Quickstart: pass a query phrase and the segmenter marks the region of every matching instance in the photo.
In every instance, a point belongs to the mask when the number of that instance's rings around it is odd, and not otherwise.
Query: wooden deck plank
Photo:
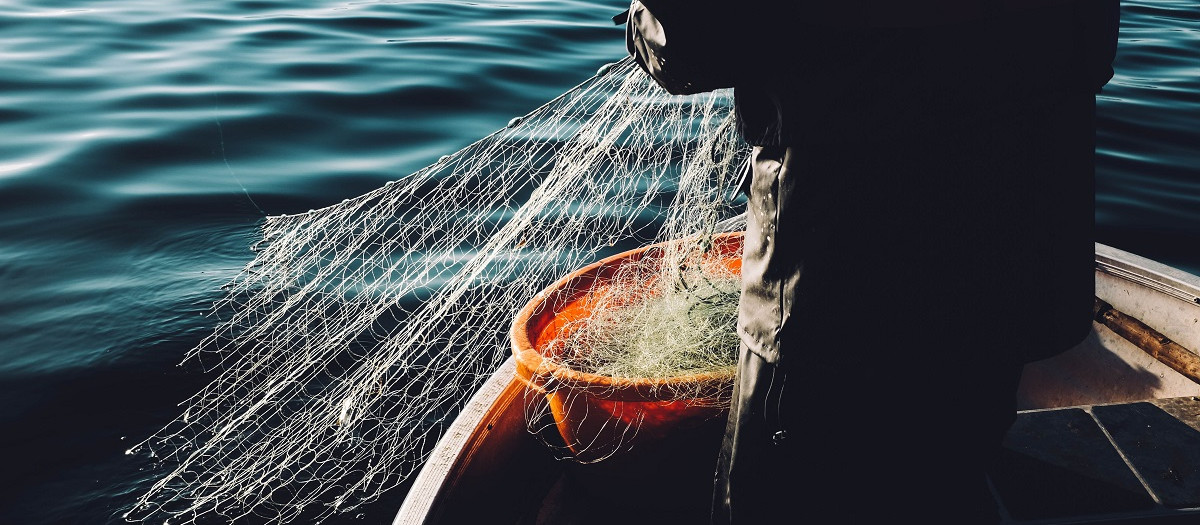
[[[1078,515],[1097,515],[1145,510],[1154,506],[1154,502],[1090,415],[1080,408],[1020,413],[1007,436],[1004,452],[990,475],[1001,502],[1012,518],[1023,521],[1056,518]]]
[[[1153,403],[1183,423],[1200,432],[1200,397],[1189,397],[1181,397],[1152,400]]]
[[[1150,488],[1167,508],[1189,508],[1200,507],[1200,431],[1149,401],[1127,404],[1096,406],[1092,411],[1108,431],[1117,445]],[[1176,401],[1174,405],[1176,409],[1187,409],[1187,401]]]

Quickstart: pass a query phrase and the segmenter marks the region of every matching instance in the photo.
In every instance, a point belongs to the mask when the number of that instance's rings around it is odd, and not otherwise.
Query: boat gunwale
[[[1096,270],[1133,283],[1196,306],[1200,304],[1200,276],[1195,275],[1139,255],[1097,242],[1095,246]]]
[[[410,488],[394,520],[392,525],[416,525],[425,523],[436,514],[434,506],[440,499],[445,490],[458,475],[456,467],[460,461],[469,456],[468,446],[486,425],[486,420],[493,408],[515,381],[516,360],[510,356],[496,369],[468,401],[434,446]]]

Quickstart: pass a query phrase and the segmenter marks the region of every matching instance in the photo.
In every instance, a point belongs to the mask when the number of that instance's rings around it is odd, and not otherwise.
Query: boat
[[[1200,523],[1200,355],[1200,277],[1098,242],[1095,249],[1096,315],[1090,337],[1068,352],[1026,366],[1018,393],[1018,415],[1005,440],[1002,457],[990,474],[991,488],[1006,525]],[[695,455],[687,466],[664,464],[662,450],[650,450],[588,464],[561,460],[540,436],[527,431],[525,408],[530,392],[528,382],[519,378],[517,359],[510,358],[478,389],[440,439],[415,478],[394,520],[394,525],[433,525],[479,523],[525,525],[568,525],[618,521],[622,523],[707,523],[708,505],[706,486],[712,482],[710,453]],[[671,483],[662,476],[683,472],[695,483]],[[713,446],[709,439],[698,450]]]

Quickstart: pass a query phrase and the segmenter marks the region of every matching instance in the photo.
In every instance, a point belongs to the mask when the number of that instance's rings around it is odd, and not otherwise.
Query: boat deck
[[[1026,366],[1018,399],[1021,407],[1051,407],[1020,411],[1006,439],[1005,449],[991,475],[992,489],[1007,525],[1127,524],[1200,524],[1200,366],[1194,349],[1200,349],[1200,278],[1120,250],[1097,243],[1096,298],[1156,331],[1145,346],[1111,330],[1110,323],[1097,321],[1093,337],[1061,355]],[[472,523],[551,525],[707,523],[712,481],[722,424],[693,430],[650,451],[646,446],[592,465],[556,460],[544,442],[527,432],[524,405],[530,395],[515,377],[515,361],[510,357],[477,392],[444,435],[414,483],[393,525],[426,525]],[[1158,347],[1178,343],[1185,359],[1168,366]],[[871,505],[871,490],[862,488],[863,505]],[[686,451],[680,443],[695,441]]]
[[[1127,403],[1064,408],[1021,412],[1008,435],[1004,452],[990,478],[1006,524],[1118,523],[1189,524],[1200,523],[1200,398],[1185,397]],[[631,513],[624,509],[620,496],[589,497],[582,478],[593,474],[588,465],[557,464],[558,474],[540,502],[531,502],[533,510],[518,518],[519,525],[589,525],[618,519],[624,523],[706,523],[705,511],[683,503]]]
[[[521,525],[591,525],[618,521],[623,525],[675,523],[707,524],[713,464],[696,458],[715,457],[720,428],[699,430],[705,437],[692,450],[623,455],[592,464],[556,460],[542,441],[525,431],[519,384],[494,381],[499,401],[480,418],[478,429],[450,430],[469,436],[467,444],[446,457],[436,457],[430,479],[446,478],[445,482],[414,487],[409,508],[402,509],[395,524],[486,523]],[[993,490],[1007,525],[1124,524],[1200,524],[1200,397],[1188,396],[1140,401],[1021,411],[1006,438],[1004,451],[991,476]],[[869,504],[870,492],[864,492],[864,504]],[[690,459],[671,462],[670,457]]]
[[[993,488],[1010,523],[1059,523],[1067,517],[1070,523],[1122,523],[1137,517],[1136,523],[1200,523],[1200,397],[1181,397],[1125,403],[1021,412],[1006,439],[1005,451],[998,466],[992,473]]]

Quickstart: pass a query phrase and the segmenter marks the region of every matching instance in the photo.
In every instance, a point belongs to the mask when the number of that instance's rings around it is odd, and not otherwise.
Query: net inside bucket
[[[674,453],[682,463],[701,464],[717,455],[700,443],[712,442],[713,428],[724,427],[722,417],[730,399],[738,342],[735,330],[740,284],[742,232],[702,234],[668,240],[606,258],[566,276],[538,294],[515,318],[512,337],[518,377],[537,395],[526,396],[526,420],[531,431],[567,458],[584,463],[597,463],[639,448],[638,455],[659,461]],[[711,478],[711,469],[699,477]],[[625,463],[642,461],[626,457]]]
[[[734,330],[740,286],[739,273],[727,263],[729,259],[713,256],[711,234],[693,239],[683,239],[661,244],[647,257],[622,260],[608,278],[589,287],[587,298],[587,314],[565,322],[550,345],[556,347],[553,357],[562,365],[578,371],[614,378],[665,378],[727,370],[733,366],[738,339]]]
[[[736,137],[728,91],[685,97],[669,96],[625,59],[504,128],[416,172],[359,197],[307,213],[267,218],[252,260],[232,282],[212,313],[220,323],[187,357],[218,372],[215,380],[189,400],[176,420],[127,452],[154,459],[157,480],[126,516],[128,520],[179,523],[223,523],[249,516],[256,522],[316,522],[370,502],[416,473],[431,447],[475,389],[510,355],[508,335],[515,314],[535,294],[564,276],[606,256],[648,244],[734,228],[739,204],[731,198],[748,152]],[[727,293],[726,284],[689,282],[705,294]]]

